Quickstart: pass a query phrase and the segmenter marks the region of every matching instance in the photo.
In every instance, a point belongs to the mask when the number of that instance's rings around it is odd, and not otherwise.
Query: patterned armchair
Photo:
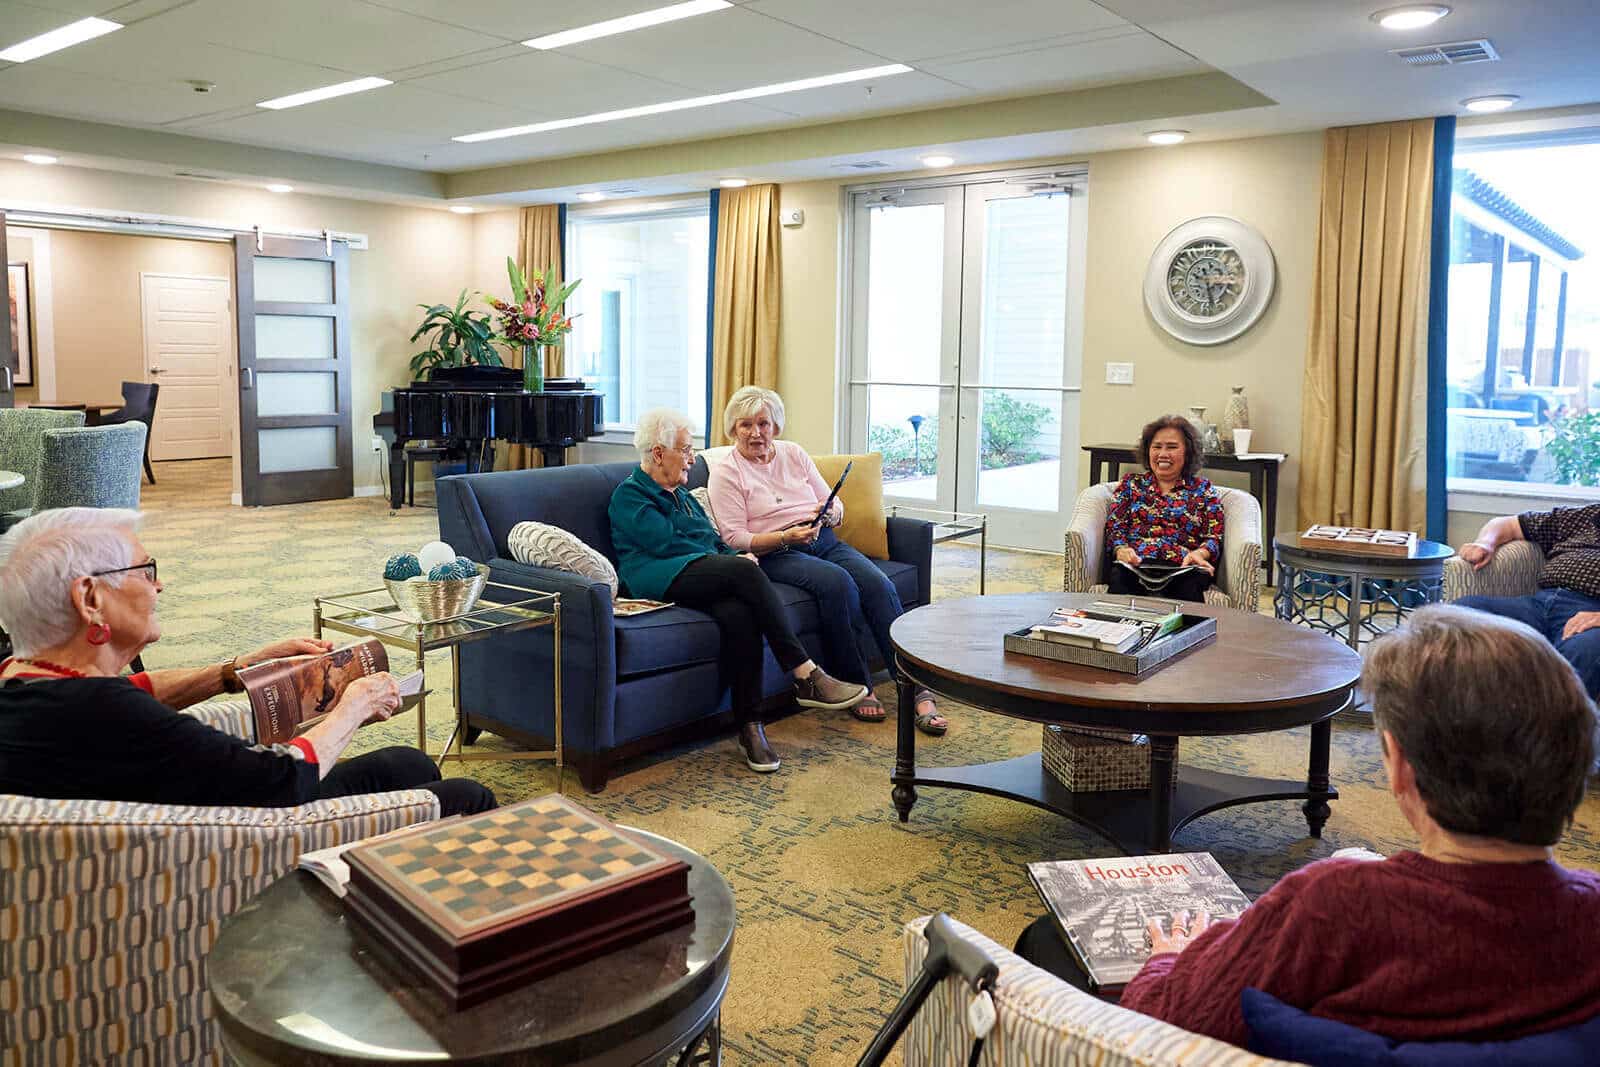
[[[437,798],[428,791],[412,790],[333,799],[288,809],[171,806],[119,802],[52,800],[0,795],[0,1064],[217,1063],[221,1058],[202,967],[223,919],[295,865],[301,853],[437,818]],[[248,704],[213,702],[190,710],[203,721],[238,737],[248,734]]]
[[[1259,503],[1245,491],[1217,486],[1224,512],[1223,557],[1217,561],[1216,583],[1205,592],[1206,603],[1253,613],[1258,609],[1261,585],[1262,522]],[[1105,530],[1115,485],[1103,483],[1088,487],[1079,494],[1065,538],[1063,583],[1065,592],[1104,592]]]
[[[1471,565],[1457,556],[1445,561],[1443,581],[1443,599],[1448,603],[1470,595],[1505,596],[1530,596],[1538,591],[1538,579],[1543,570],[1545,559],[1543,552],[1537,545],[1527,541],[1515,541],[1501,547],[1481,570],[1474,570]]]
[[[985,1043],[983,1062],[998,1067],[1234,1067],[1284,1067],[1285,1061],[1265,1059],[1220,1041],[1195,1034],[1100,1000],[1033,966],[965,925],[953,923],[956,930],[998,964],[999,974],[993,994],[997,1012],[996,1026]],[[966,1063],[974,1036],[965,1016],[971,994],[963,979],[952,973],[936,986],[900,1040],[905,1067],[959,1067]],[[923,929],[929,920],[924,916],[905,925],[903,937],[906,988],[920,971],[928,948]]]
[[[4,467],[23,475],[27,479],[23,485],[9,490],[0,490],[0,531],[8,525],[7,519],[18,521],[33,509],[39,490],[39,467],[43,452],[43,433],[47,430],[83,427],[86,413],[79,411],[16,408],[0,410],[0,457],[4,457]]]

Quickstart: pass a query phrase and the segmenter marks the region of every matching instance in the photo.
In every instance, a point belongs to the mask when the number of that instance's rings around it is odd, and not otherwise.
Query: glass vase
[[[526,392],[543,392],[544,380],[544,363],[542,347],[536,344],[523,344],[522,349],[523,369],[523,387]]]

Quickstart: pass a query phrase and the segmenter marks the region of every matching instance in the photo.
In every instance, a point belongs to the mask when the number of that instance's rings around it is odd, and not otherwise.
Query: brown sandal
[[[929,712],[920,712],[916,714],[915,724],[918,729],[931,736],[943,736],[947,731],[949,723],[937,710]],[[933,703],[935,698],[931,690],[921,689],[914,694],[914,706],[919,706],[924,702]]]
[[[851,715],[860,721],[872,723],[880,723],[886,720],[886,712],[876,695],[869,692],[869,694],[850,709]]]

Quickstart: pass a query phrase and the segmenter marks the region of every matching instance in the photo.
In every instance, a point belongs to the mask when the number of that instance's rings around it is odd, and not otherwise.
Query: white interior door
[[[148,380],[160,386],[150,446],[152,460],[188,459],[232,456],[233,337],[234,321],[231,309],[231,280],[224,278],[141,273],[145,367]]]

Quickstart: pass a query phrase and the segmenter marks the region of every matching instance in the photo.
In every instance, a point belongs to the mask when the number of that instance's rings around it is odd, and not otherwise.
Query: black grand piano
[[[469,366],[436,369],[429,380],[413,382],[410,388],[393,390],[393,441],[390,446],[390,505],[397,510],[404,501],[406,442],[421,439],[445,441],[448,448],[466,456],[470,469],[493,470],[493,440],[540,448],[545,466],[562,466],[567,448],[603,432],[603,395],[588,389],[580,378],[549,378],[542,393],[524,392],[519,368]]]

